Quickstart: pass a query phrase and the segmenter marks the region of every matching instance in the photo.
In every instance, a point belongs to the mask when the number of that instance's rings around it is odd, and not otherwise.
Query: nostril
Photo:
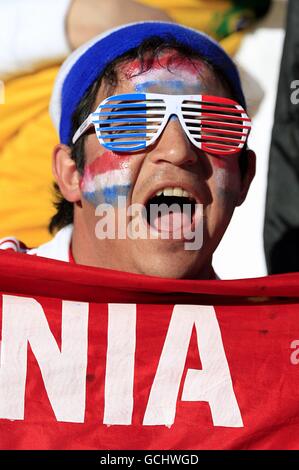
[[[176,116],[174,116],[174,119],[169,121],[158,139],[150,149],[148,155],[154,163],[167,162],[179,166],[185,165],[188,166],[194,165],[197,160],[197,152],[184,130]]]

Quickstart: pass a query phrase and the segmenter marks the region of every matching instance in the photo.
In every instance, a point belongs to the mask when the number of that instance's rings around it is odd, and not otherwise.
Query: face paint
[[[157,69],[145,74],[139,75],[133,79],[134,85],[136,92],[164,93],[171,94],[198,94],[203,89],[200,86],[200,82],[196,73],[191,74],[186,71],[184,74],[182,71],[183,76],[174,77],[172,73],[165,69]]]
[[[214,172],[214,177],[216,185],[215,186],[215,191],[219,199],[219,204],[227,206],[232,206],[236,204],[236,202],[239,190],[239,177],[236,173],[229,168],[214,167],[213,174]]]
[[[226,188],[228,183],[229,177],[230,177],[229,170],[223,168],[217,167],[219,168],[214,168],[213,172],[214,172],[215,179],[217,184],[217,187],[220,189]]]
[[[186,87],[186,83],[179,80],[163,80],[163,77],[157,76],[156,78],[140,83],[135,84],[135,91],[140,92],[149,92],[154,93],[159,91],[161,87],[161,83],[163,83],[163,87],[167,87],[168,94],[182,94],[183,89]],[[194,88],[195,93],[198,87],[198,83],[195,83],[194,87],[196,87],[196,90]],[[189,86],[190,88],[190,83]]]
[[[145,92],[173,94],[193,94],[204,93],[205,87],[202,78],[202,71],[206,66],[198,59],[190,60],[181,56],[176,53],[171,52],[165,54],[161,57],[155,59],[153,63],[149,64],[150,70],[141,73],[140,61],[136,60],[121,67],[120,72],[125,80],[130,80],[133,85],[136,92]],[[147,66],[145,63],[145,70]]]
[[[180,54],[175,51],[170,51],[157,58],[157,56],[152,63],[151,60],[144,60],[144,69],[149,71],[143,73],[148,73],[154,70],[161,69],[165,69],[171,72],[171,67],[176,72],[181,69],[192,74],[198,75],[203,68],[203,63],[198,59],[189,59],[185,57],[180,56]],[[141,73],[141,65],[139,59],[135,59],[127,64],[121,66],[121,71],[125,76],[127,80],[130,79],[135,78],[136,75]]]
[[[85,168],[83,176],[80,183],[81,190],[85,199],[96,207],[100,204],[105,203],[115,206],[117,203],[119,196],[127,196],[131,188],[131,171],[129,167],[129,162],[132,156],[123,155],[119,156],[110,151],[107,151],[97,158],[89,165]]]

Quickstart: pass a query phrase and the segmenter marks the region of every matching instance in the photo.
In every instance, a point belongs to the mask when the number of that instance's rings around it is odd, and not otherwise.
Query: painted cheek
[[[230,213],[232,209],[234,209],[237,203],[238,194],[236,190],[235,191],[228,188],[224,189],[222,188],[218,188],[217,195],[218,195],[218,199],[221,203],[221,207],[225,207],[229,212],[227,213]]]
[[[226,161],[223,158],[219,157],[212,157],[212,161],[211,163],[214,169],[215,167],[216,171],[218,169],[226,169],[227,163],[226,165]]]
[[[235,198],[239,189],[240,181],[240,169],[238,159],[238,157],[234,156],[228,157],[211,157],[210,162],[213,168],[213,173],[215,181],[217,194],[219,193],[222,199],[225,195],[227,191],[231,193]]]
[[[235,159],[239,157],[233,156],[214,156],[212,157],[211,158],[211,163],[214,168],[219,169],[223,169],[229,172],[230,173],[237,174],[239,170],[239,166]]]
[[[227,185],[229,180],[229,175],[227,170],[222,168],[214,168],[213,172],[216,188],[222,188],[222,189],[226,188]]]
[[[100,204],[106,203],[117,207],[118,197],[127,197],[132,186],[132,181],[130,165],[132,157],[131,155],[117,155],[110,151],[106,151],[85,168],[84,173],[80,181],[80,188],[85,199],[96,207]]]
[[[240,176],[238,172],[234,172],[227,168],[222,168],[218,167],[213,169],[214,177],[215,190],[218,199],[221,203],[221,205],[231,206],[233,204],[235,205],[237,199],[239,187],[239,180]]]

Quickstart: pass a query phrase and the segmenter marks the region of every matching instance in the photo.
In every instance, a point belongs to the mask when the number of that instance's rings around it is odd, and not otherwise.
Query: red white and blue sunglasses
[[[200,95],[173,95],[150,93],[133,93],[110,96],[100,103],[95,111],[88,116],[73,136],[72,142],[75,143],[93,124],[100,144],[110,150],[117,152],[132,152],[144,149],[153,144],[159,137],[163,131],[170,117],[176,115],[180,123],[186,134],[194,146],[208,153],[219,155],[230,155],[240,152],[247,140],[251,127],[251,121],[242,106],[230,99],[216,96]]]

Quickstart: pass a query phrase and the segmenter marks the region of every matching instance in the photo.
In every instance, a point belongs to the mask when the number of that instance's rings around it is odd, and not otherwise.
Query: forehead
[[[116,86],[112,87],[103,82],[99,90],[97,98],[97,104],[102,100],[108,96],[123,93],[145,92],[172,94],[208,94],[218,96],[232,97],[228,85],[212,68],[210,65],[200,58],[193,58],[187,57],[175,50],[168,50],[154,57],[151,54],[144,57],[142,61],[139,59],[126,60],[116,66],[117,82]]]

